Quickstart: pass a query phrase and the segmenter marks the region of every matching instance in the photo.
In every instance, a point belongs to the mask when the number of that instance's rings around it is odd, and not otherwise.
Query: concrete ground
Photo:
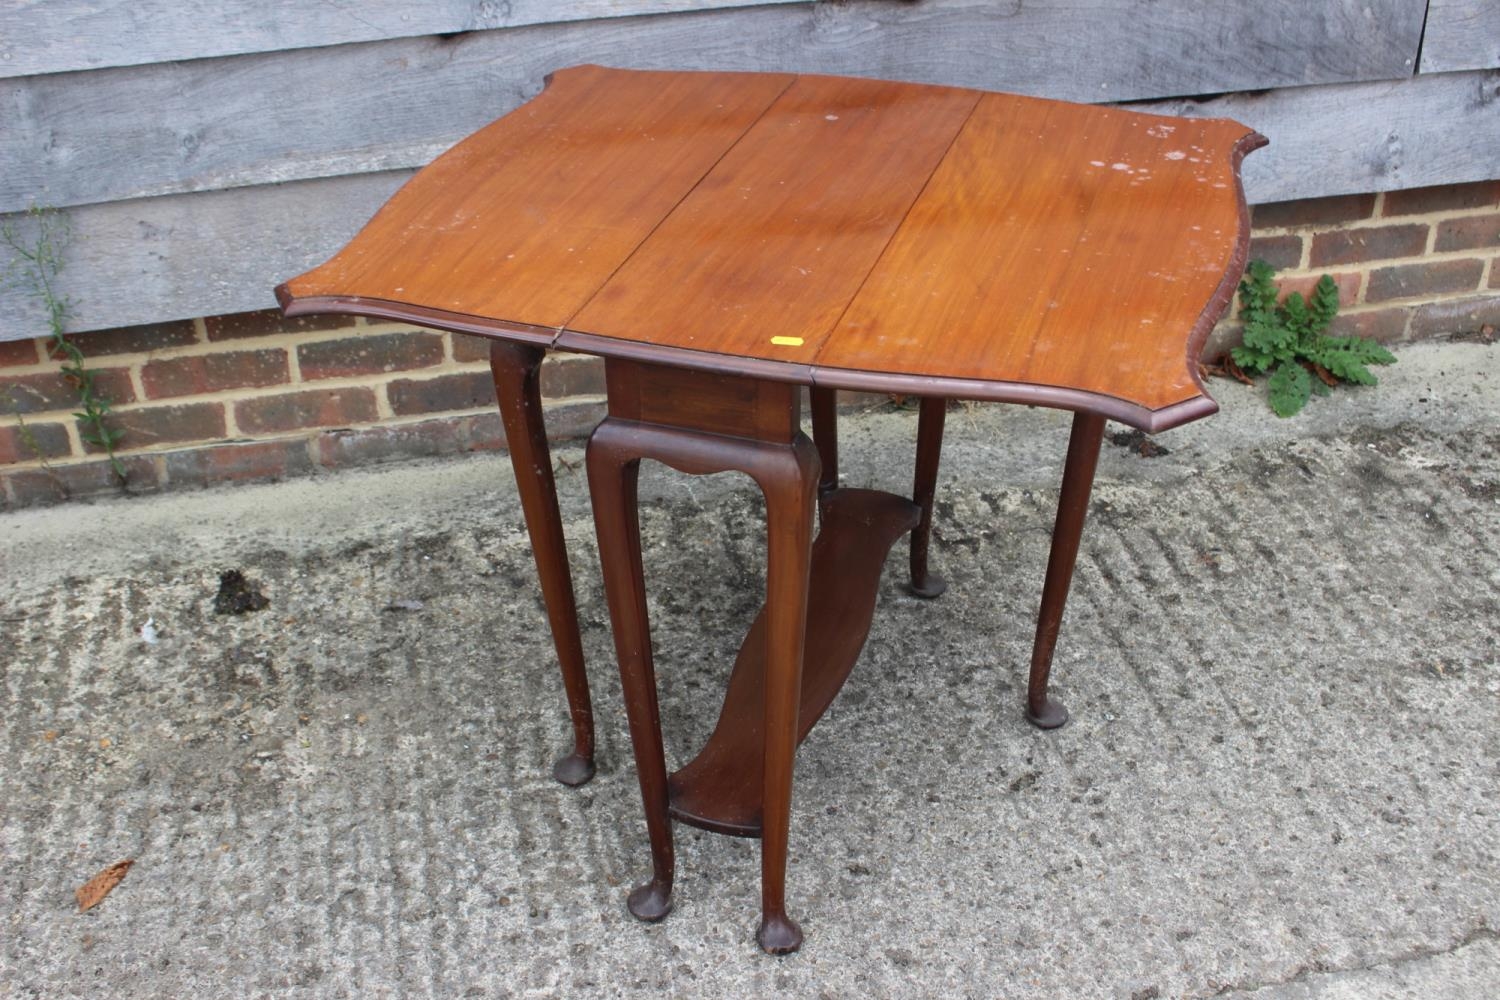
[[[1493,997],[1500,989],[1500,347],[1451,343],[1407,348],[1376,390],[1343,390],[1289,422],[1271,417],[1260,391],[1216,381],[1220,416],[1158,437],[1170,453],[1150,458],[1106,444],[1053,679],[1074,720],[1051,734],[1030,729],[1018,710],[1068,421],[1059,413],[984,405],[950,413],[934,556],[951,589],[928,603],[903,592],[904,545],[888,563],[873,634],[849,684],[798,756],[789,894],[808,939],[801,953],[778,961],[755,950],[759,845],[679,827],[677,910],[660,926],[635,923],[622,902],[649,865],[577,447],[556,455],[600,723],[601,769],[592,785],[570,791],[547,776],[567,733],[564,705],[506,458],[485,456],[187,495],[82,504],[0,515],[0,777],[0,994],[6,997],[819,996],[1378,998]],[[743,477],[686,478],[653,470],[643,480],[645,549],[670,756],[682,762],[710,729],[727,665],[759,601],[761,506]],[[887,408],[844,419],[845,483],[906,488],[916,417]],[[233,567],[264,588],[270,607],[237,617],[212,613],[219,572]],[[75,913],[73,889],[121,858],[137,861],[121,885],[92,912]]]

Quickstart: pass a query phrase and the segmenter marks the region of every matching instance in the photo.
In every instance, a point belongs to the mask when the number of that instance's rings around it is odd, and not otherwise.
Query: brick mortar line
[[[1371,313],[1393,308],[1411,309],[1416,307],[1458,301],[1479,297],[1498,297],[1500,290],[1480,288],[1478,296],[1472,293],[1452,293],[1384,300],[1376,302],[1340,303],[1338,315]],[[1226,315],[1221,323],[1233,322],[1238,323],[1237,316]],[[1236,306],[1235,313],[1239,312]]]
[[[434,420],[453,419],[485,415],[495,412],[491,406],[431,413],[380,421],[325,427],[305,428],[298,432],[259,435],[244,434],[231,438],[210,438],[178,443],[164,449],[122,449],[116,453],[121,457],[156,457],[163,466],[158,472],[164,472],[165,456],[170,453],[201,450],[205,447],[245,445],[266,443],[307,441],[314,464],[319,465],[313,446],[321,435],[346,429],[389,428],[402,428]],[[55,467],[70,466],[105,460],[105,456],[97,453],[78,453],[48,460],[48,465]],[[592,403],[602,405],[606,398],[602,393],[566,397],[543,404],[544,411],[557,406]],[[42,470],[41,461],[32,459],[0,466],[0,478],[12,471]]]
[[[1251,237],[1294,235],[1311,235],[1407,224],[1431,224],[1465,218],[1490,216],[1500,212],[1500,204],[1473,208],[1451,209],[1409,215],[1375,216],[1335,223],[1311,223],[1275,226],[1263,226],[1252,224]]]
[[[1449,302],[1462,302],[1471,298],[1482,297],[1467,293],[1461,294],[1450,293],[1436,296],[1413,296],[1385,299],[1375,302],[1363,302],[1351,307],[1372,311],[1388,307],[1414,307]],[[1486,289],[1481,285],[1478,291],[1482,293],[1494,291]],[[1344,311],[1341,305],[1340,314]],[[1481,272],[1481,282],[1483,277]]]
[[[146,393],[142,373],[143,363],[136,363],[129,366],[127,370],[128,377],[137,400],[146,398]]]
[[[1336,269],[1364,269],[1432,262],[1440,262],[1471,257],[1482,258],[1495,252],[1499,248],[1492,246],[1483,246],[1466,249],[1426,251],[1420,254],[1360,261],[1343,264],[1322,265],[1305,269],[1312,271],[1324,271]],[[1278,272],[1278,276],[1295,272],[1291,268]]]
[[[220,354],[279,348],[287,349],[290,355],[295,355],[295,350],[289,349],[298,343],[314,343],[338,337],[314,336],[325,331],[306,331],[299,334],[279,334],[263,337],[211,342],[197,342],[148,350],[85,357],[87,367],[126,367],[161,360],[174,360]],[[43,373],[56,370],[56,362],[34,364],[0,369],[5,374],[26,374]],[[349,328],[343,328],[341,332],[347,337],[350,332]]]
[[[428,366],[367,374],[274,383],[263,386],[248,386],[198,393],[159,397],[147,397],[144,387],[131,380],[138,397],[133,402],[116,404],[115,408],[122,413],[153,407],[215,402],[232,403],[254,398],[264,398],[276,395],[322,389],[381,388],[396,380],[412,379],[418,381],[450,375],[489,372],[488,362],[482,361],[466,362],[447,361]],[[0,370],[0,383],[10,376],[21,377],[37,374],[55,374],[58,370],[55,364],[48,366],[29,366]],[[546,364],[576,363],[563,359],[589,359],[595,356],[566,352],[550,356]],[[72,411],[65,409],[42,411],[24,416],[42,418]],[[0,427],[13,418],[13,414],[0,412]]]
[[[295,346],[289,346],[285,348],[287,359],[288,384],[297,385],[303,382],[300,360]],[[319,341],[311,341],[315,344]]]
[[[408,332],[443,333],[437,330],[405,324],[382,324],[367,328],[369,333],[360,332],[358,327],[345,327],[296,331],[215,341],[199,340],[190,343],[141,351],[133,351],[85,358],[87,366],[118,368],[160,360],[172,360],[220,354],[280,348],[288,351],[292,366],[297,364],[295,347],[304,344],[311,345],[370,335]],[[0,375],[45,373],[56,370],[56,362],[43,361],[0,369]]]
[[[451,375],[488,371],[488,365],[482,362],[456,362],[372,374],[320,379],[295,383],[280,382],[265,386],[240,387],[209,392],[154,398],[143,398],[113,406],[114,411],[125,413],[151,408],[219,402],[227,405],[247,400],[318,390],[342,390],[360,388],[379,389],[396,380],[413,379],[419,381]],[[69,413],[68,408],[25,414],[25,418],[55,419],[57,415]],[[0,413],[0,427],[14,422],[14,414]],[[6,376],[0,373],[0,382]],[[45,373],[56,372],[48,368]]]
[[[394,410],[389,400],[389,389],[390,381],[386,380],[374,385],[374,394],[377,417],[382,423],[395,418]]]
[[[1277,277],[1343,270],[1363,270],[1387,267],[1428,263],[1438,263],[1469,258],[1483,258],[1498,249],[1492,246],[1480,246],[1465,249],[1425,251],[1414,255],[1318,265],[1300,265],[1296,268],[1288,268],[1277,271]]]
[[[238,436],[241,432],[237,419],[234,405],[222,405],[224,419],[225,433],[227,437]]]
[[[69,444],[70,455],[86,455],[84,442],[81,437],[81,432],[76,419],[70,418],[62,421]],[[15,424],[19,424],[20,418],[18,414],[12,417]],[[41,463],[39,459],[36,464],[40,467]],[[59,411],[66,414],[71,411]]]
[[[1372,271],[1386,268],[1449,262],[1473,259],[1484,263],[1494,248],[1485,247],[1466,250],[1436,252],[1420,256],[1393,258],[1337,264],[1331,264],[1308,268],[1286,269],[1277,271],[1275,279],[1315,277],[1325,274],[1338,274],[1359,273],[1367,276]],[[1459,295],[1464,293],[1454,292],[1449,295]]]

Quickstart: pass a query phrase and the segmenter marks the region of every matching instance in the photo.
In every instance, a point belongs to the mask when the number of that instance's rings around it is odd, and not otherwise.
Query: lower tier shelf
[[[821,528],[812,548],[798,739],[803,740],[845,684],[871,628],[881,570],[891,546],[918,524],[919,508],[908,499],[877,490],[839,489],[821,499]],[[743,642],[728,683],[724,704],[713,732],[700,754],[669,779],[670,813],[677,820],[720,833],[750,837],[760,836],[763,786],[763,724],[766,611],[763,607]]]

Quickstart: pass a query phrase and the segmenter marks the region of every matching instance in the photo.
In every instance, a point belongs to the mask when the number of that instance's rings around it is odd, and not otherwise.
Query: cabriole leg
[[[659,921],[670,913],[675,861],[669,806],[668,787],[640,549],[637,495],[639,459],[614,432],[615,426],[608,418],[595,429],[587,450],[587,469],[606,592],[652,856],[652,880],[629,893],[627,909],[640,920]]]
[[[1027,692],[1026,719],[1039,728],[1050,729],[1063,725],[1069,719],[1066,708],[1048,695],[1050,668],[1083,529],[1106,418],[1094,414],[1076,413],[1073,421],[1033,648]]]
[[[762,917],[756,940],[768,954],[785,954],[798,950],[803,940],[801,929],[785,912],[785,885],[790,824],[791,793],[799,723],[815,485],[819,482],[819,460],[810,448],[785,452],[788,459],[757,477],[766,496],[768,541],[766,654],[762,834]]]
[[[545,353],[541,348],[507,341],[491,341],[491,367],[501,415],[567,697],[574,736],[574,748],[554,765],[554,778],[568,786],[585,784],[595,774],[593,716],[572,584],[540,399],[538,371]]]

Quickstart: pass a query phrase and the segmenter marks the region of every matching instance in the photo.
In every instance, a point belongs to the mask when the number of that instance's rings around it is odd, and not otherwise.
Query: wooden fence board
[[[1131,104],[1132,109],[1174,114],[1231,117],[1264,133],[1272,144],[1247,158],[1242,169],[1248,197],[1254,203],[1485,180],[1500,176],[1500,70],[1419,76],[1413,80],[1290,89],[1259,94],[1234,94],[1207,101],[1171,101]]]
[[[536,94],[551,69],[586,62],[637,67],[830,72],[977,87],[1088,101],[1115,101],[1410,75],[1421,27],[1422,0],[1326,0],[1311,17],[1303,0],[1093,0],[996,3],[992,0],[924,0],[918,4],[857,0],[846,4],[790,4],[478,32],[449,40],[432,37],[0,81],[0,108],[15,111],[0,137],[0,213],[38,204],[61,206],[418,166],[457,139]]]
[[[304,0],[222,0],[212,3],[177,0],[51,0],[0,5],[0,78],[147,64],[428,35],[590,19],[763,4],[808,2],[804,0],[424,0],[358,0],[354,3],[311,3]]]
[[[69,330],[86,330],[275,307],[273,285],[322,262],[348,240],[412,172],[392,171],[256,188],[243,188],[87,206],[68,212],[72,230],[57,288],[71,302]],[[0,289],[0,341],[40,336],[47,332],[40,303],[15,287]]]
[[[73,328],[85,329],[271,307],[274,284],[324,259],[344,243],[408,174],[395,171],[81,207],[71,212],[76,236],[61,287],[75,302]],[[1382,82],[1319,88],[1292,88],[1259,95],[1233,95],[1211,101],[1168,101],[1131,105],[1145,111],[1235,118],[1269,135],[1273,145],[1247,158],[1244,171],[1249,199],[1258,202],[1493,179],[1500,139],[1500,70],[1425,76],[1401,83]],[[44,333],[39,309],[13,290],[0,295],[0,341]]]
[[[1493,68],[1500,68],[1500,0],[1430,0],[1419,65],[1420,71],[1424,73]]]

